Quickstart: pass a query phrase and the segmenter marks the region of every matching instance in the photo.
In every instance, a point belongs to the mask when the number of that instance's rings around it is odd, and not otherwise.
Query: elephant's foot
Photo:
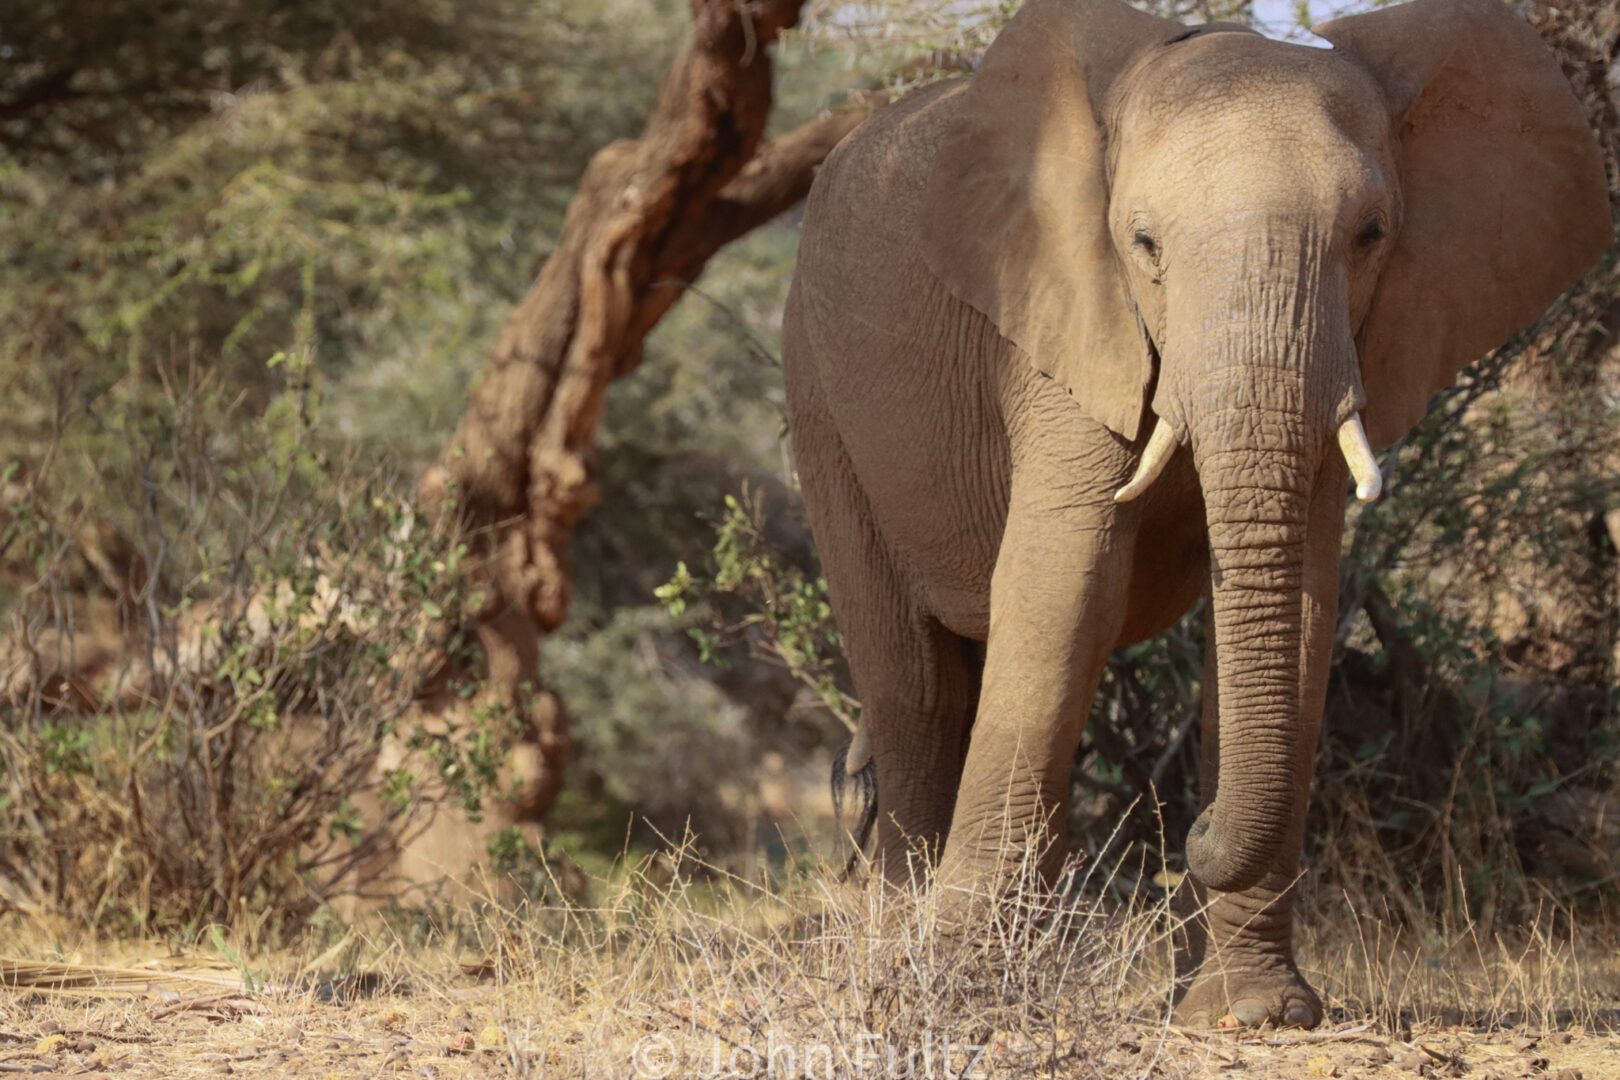
[[[1277,1027],[1314,1028],[1323,1020],[1323,1006],[1318,995],[1292,966],[1285,968],[1260,968],[1246,969],[1228,964],[1222,970],[1200,973],[1175,1007],[1175,1022],[1188,1027],[1212,1027],[1231,1029],[1260,1026],[1268,1022]]]

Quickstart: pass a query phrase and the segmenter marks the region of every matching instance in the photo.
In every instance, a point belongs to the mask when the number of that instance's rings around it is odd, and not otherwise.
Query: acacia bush
[[[315,449],[310,422],[319,405],[307,391],[287,390],[261,417],[246,416],[222,380],[167,371],[167,407],[96,435],[121,441],[133,469],[80,462],[99,491],[94,503],[57,485],[52,463],[76,452],[67,436],[50,446],[39,469],[7,468],[7,510],[0,514],[1,603],[8,619],[0,672],[0,912],[63,913],[99,930],[180,932],[207,924],[269,919],[275,931],[295,929],[380,848],[408,832],[423,805],[446,800],[476,814],[497,785],[511,737],[498,715],[469,708],[475,723],[448,727],[433,722],[436,706],[471,692],[458,681],[473,648],[460,631],[479,602],[456,571],[466,540],[415,513],[405,479]],[[378,755],[389,741],[410,753],[391,766]],[[82,415],[63,417],[66,431],[103,424]]]
[[[465,540],[416,511],[410,485],[455,420],[476,362],[556,233],[578,172],[602,144],[634,130],[687,20],[683,4],[597,0],[296,4],[217,0],[166,8],[105,0],[91,17],[74,5],[40,4],[7,13],[0,103],[0,391],[9,409],[0,433],[0,685],[6,780],[0,910],[69,913],[103,927],[142,929],[270,918],[294,927],[375,851],[409,837],[433,804],[477,817],[499,793],[511,730],[458,676],[473,659],[459,641],[464,615],[481,601],[455,579]],[[501,835],[497,863],[512,863],[523,844]],[[379,746],[409,762],[377,772]]]

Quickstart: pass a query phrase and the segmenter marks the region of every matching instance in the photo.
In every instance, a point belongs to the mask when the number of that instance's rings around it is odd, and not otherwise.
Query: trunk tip
[[[1189,831],[1185,848],[1189,871],[1204,885],[1219,892],[1237,892],[1256,886],[1264,877],[1271,862],[1270,853],[1258,855],[1252,850],[1240,851],[1223,829],[1215,825],[1212,804],[1204,809]]]

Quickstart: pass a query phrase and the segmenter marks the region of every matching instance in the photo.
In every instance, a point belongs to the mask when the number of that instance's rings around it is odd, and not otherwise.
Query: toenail
[[[1313,1009],[1305,1002],[1296,1001],[1288,1006],[1284,1019],[1288,1025],[1307,1028],[1315,1025],[1317,1019]]]
[[[1231,1003],[1231,1015],[1246,1026],[1258,1026],[1268,1020],[1270,1016],[1270,1012],[1265,1002],[1253,999],[1245,999]]]

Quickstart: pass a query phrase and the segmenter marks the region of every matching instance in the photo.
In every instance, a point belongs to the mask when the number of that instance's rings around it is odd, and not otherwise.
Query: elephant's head
[[[931,179],[928,264],[958,297],[984,313],[1033,365],[1067,388],[1081,410],[1132,444],[1151,426],[1136,474],[1118,498],[1140,495],[1181,445],[1189,448],[1204,491],[1211,554],[1222,733],[1218,799],[1188,840],[1189,865],[1217,889],[1245,888],[1265,873],[1287,831],[1300,713],[1301,616],[1307,509],[1319,478],[1343,476],[1328,455],[1344,453],[1362,498],[1376,497],[1380,481],[1370,448],[1399,439],[1461,368],[1532,321],[1603,252],[1611,232],[1599,150],[1557,65],[1533,32],[1496,0],[1420,0],[1320,26],[1331,51],[1275,42],[1235,27],[1184,28],[1109,0],[1029,0],[987,53]]]

